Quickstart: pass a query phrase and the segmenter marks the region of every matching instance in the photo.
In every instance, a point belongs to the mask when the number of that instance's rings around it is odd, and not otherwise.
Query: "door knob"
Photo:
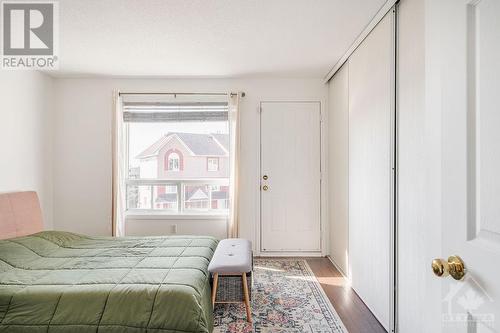
[[[266,180],[268,179],[268,176],[267,175],[263,175],[263,179]]]
[[[261,188],[265,191],[266,191],[270,188],[266,185],[265,185]]]
[[[434,259],[432,262],[432,269],[435,275],[439,277],[445,277],[450,275],[456,280],[462,280],[466,273],[465,265],[462,259],[458,256],[454,255],[449,257],[447,261],[444,259]]]

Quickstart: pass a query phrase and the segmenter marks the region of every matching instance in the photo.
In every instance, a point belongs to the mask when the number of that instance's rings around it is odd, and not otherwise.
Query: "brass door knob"
[[[267,175],[263,175],[263,179],[266,180],[268,179],[268,176]]]
[[[266,191],[270,188],[266,185],[265,185],[262,187],[263,191]]]
[[[466,273],[465,265],[462,259],[458,256],[454,255],[449,257],[447,261],[443,259],[434,259],[432,262],[432,269],[435,275],[439,277],[445,277],[450,275],[456,280],[462,280]]]

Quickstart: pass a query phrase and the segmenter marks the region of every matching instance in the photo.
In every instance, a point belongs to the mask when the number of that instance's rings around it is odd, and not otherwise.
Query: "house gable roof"
[[[226,134],[201,134],[191,133],[169,132],[143,151],[135,157],[138,159],[142,159],[158,155],[159,151],[175,136],[194,156],[227,156],[228,149],[224,146],[229,144],[229,136]]]
[[[219,144],[223,147],[226,152],[229,152],[229,135],[225,134],[212,134],[212,135]]]
[[[138,159],[142,159],[150,157],[157,155],[160,149],[172,138],[167,135],[164,135],[158,140],[154,143],[141,152],[140,154],[135,157]]]

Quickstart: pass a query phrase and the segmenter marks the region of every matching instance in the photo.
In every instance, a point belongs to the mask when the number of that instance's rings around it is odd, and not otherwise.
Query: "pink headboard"
[[[0,239],[10,238],[23,236],[39,232],[43,230],[43,220],[39,200],[36,192],[30,191],[28,192],[16,192],[0,194]]]

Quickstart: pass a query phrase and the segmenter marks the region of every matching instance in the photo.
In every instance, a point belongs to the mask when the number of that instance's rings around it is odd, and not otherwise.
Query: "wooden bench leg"
[[[212,292],[212,302],[213,308],[215,303],[217,290],[218,282],[218,273],[214,273],[213,281]]]
[[[252,322],[251,313],[250,300],[249,295],[247,282],[246,273],[243,273],[242,275],[242,279],[244,294],[244,299],[246,310],[247,317],[247,321],[251,323]]]

